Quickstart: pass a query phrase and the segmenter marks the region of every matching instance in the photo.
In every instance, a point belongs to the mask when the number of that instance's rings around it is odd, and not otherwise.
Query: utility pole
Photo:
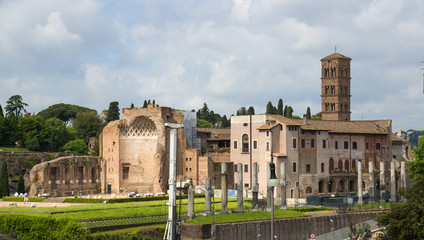
[[[169,205],[168,214],[168,219],[165,231],[164,239],[171,240],[177,240],[176,227],[176,221],[177,217],[176,210],[176,176],[177,154],[177,132],[178,128],[183,128],[184,126],[183,124],[169,123],[165,123],[165,127],[170,127],[170,145],[169,154],[170,152],[169,159],[169,178],[168,182],[169,184],[169,188],[168,192],[169,196],[168,207]]]

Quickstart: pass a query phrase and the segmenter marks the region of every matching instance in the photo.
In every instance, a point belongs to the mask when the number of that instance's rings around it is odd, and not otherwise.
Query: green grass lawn
[[[370,203],[359,206],[358,205],[352,206],[347,207],[353,209],[369,210],[376,209],[374,210],[383,209],[389,209],[392,203],[391,202],[387,202],[385,203]]]
[[[269,219],[271,218],[271,213],[267,212],[246,212],[244,213],[221,214],[214,216],[215,220],[215,223],[236,222]],[[274,217],[277,218],[288,218],[295,217],[308,216],[308,214],[300,212],[288,210],[275,210]],[[206,224],[212,222],[212,216],[198,216],[193,219],[185,222],[187,223],[200,224]]]
[[[25,148],[16,148],[10,147],[12,148],[4,147],[0,147],[0,150],[3,150],[5,152],[33,152]]]

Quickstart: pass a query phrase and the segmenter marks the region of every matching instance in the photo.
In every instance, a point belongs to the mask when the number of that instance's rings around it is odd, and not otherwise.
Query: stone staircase
[[[65,198],[47,198],[43,200],[43,202],[54,203],[63,203],[65,200]]]

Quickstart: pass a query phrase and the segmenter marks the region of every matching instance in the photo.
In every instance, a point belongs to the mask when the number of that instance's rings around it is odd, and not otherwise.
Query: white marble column
[[[358,162],[357,167],[358,165],[358,205],[363,205],[363,194],[362,177],[362,162]]]

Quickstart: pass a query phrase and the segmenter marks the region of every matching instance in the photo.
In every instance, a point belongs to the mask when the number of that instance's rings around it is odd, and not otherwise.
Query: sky
[[[25,110],[35,114],[53,104],[62,103],[80,105],[101,111],[108,108],[110,101],[119,101],[119,108],[128,107],[133,103],[140,108],[146,99],[154,99],[157,104],[183,110],[200,109],[206,101],[210,110],[228,116],[235,113],[242,106],[253,106],[257,114],[264,113],[268,100],[276,105],[280,98],[294,109],[294,114],[302,116],[309,105],[313,114],[321,111],[321,64],[320,59],[335,52],[351,57],[351,120],[393,119],[393,132],[401,125],[403,129],[424,129],[423,59],[424,19],[424,0],[400,0],[233,0],[186,0],[182,1],[140,0],[103,1],[93,0],[0,0],[0,103],[3,108],[11,95],[21,95],[28,106]]]

